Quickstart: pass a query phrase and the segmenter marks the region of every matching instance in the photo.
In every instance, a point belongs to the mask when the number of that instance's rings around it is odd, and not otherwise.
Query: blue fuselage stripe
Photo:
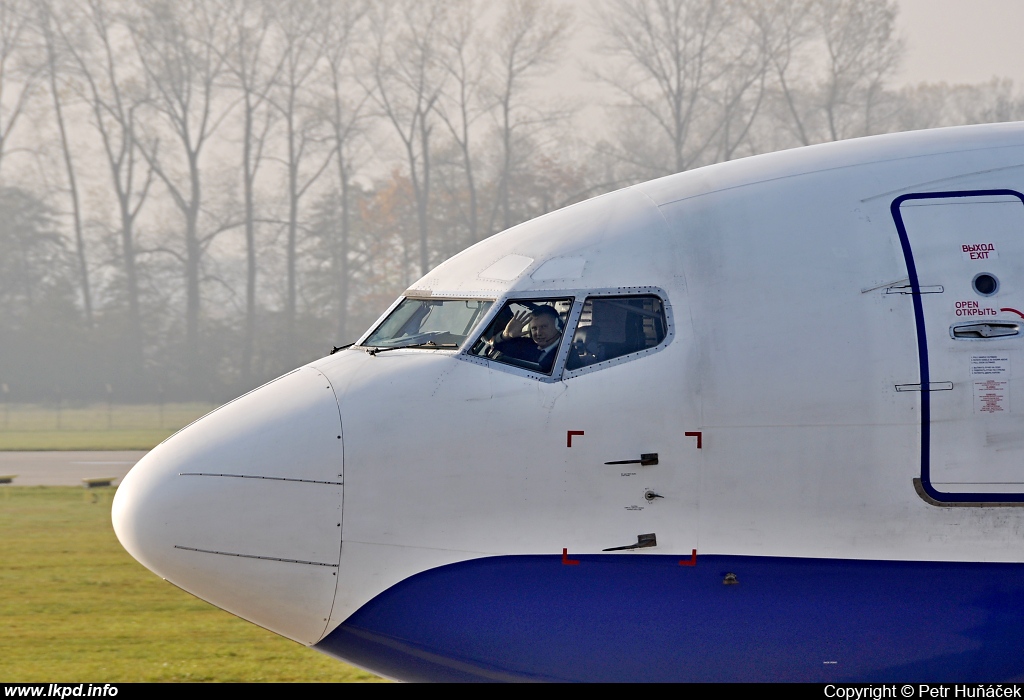
[[[679,566],[680,556],[627,554],[578,556],[580,566],[564,566],[559,556],[512,556],[478,559],[422,572],[400,583],[371,600],[316,646],[323,651],[389,676],[409,680],[703,681],[878,682],[883,681],[992,682],[1024,679],[1024,565],[717,556],[699,557],[696,567]],[[737,584],[722,583],[731,572]]]

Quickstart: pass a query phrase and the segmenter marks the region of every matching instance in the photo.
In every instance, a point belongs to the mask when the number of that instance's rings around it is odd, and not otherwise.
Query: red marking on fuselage
[[[1012,308],[1006,307],[1008,308],[1000,308],[1001,313],[1002,312],[1011,312],[1016,314],[1024,318],[1024,313],[1018,310]]]
[[[697,550],[693,548],[691,558],[687,560],[679,560],[679,566],[696,566],[697,560]]]
[[[694,431],[692,432],[685,432],[684,435],[688,437],[697,437],[696,446],[697,449],[702,449],[702,432],[698,431]]]
[[[567,447],[570,448],[572,447],[572,440],[573,436],[584,436],[584,431],[569,430],[567,433]]]
[[[567,552],[567,548],[563,548],[562,557],[562,565],[579,565],[581,561],[577,560],[572,560],[568,558]]]

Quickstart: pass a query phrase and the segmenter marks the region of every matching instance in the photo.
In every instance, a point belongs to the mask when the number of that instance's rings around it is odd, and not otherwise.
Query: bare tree
[[[516,161],[516,132],[552,119],[553,114],[530,107],[528,101],[521,98],[529,80],[556,61],[571,15],[563,8],[553,8],[536,0],[514,0],[505,6],[494,43],[495,72],[492,76],[492,87],[495,103],[495,118],[501,147],[502,157],[498,177],[498,191],[495,209],[500,209],[503,229],[513,225],[511,209],[511,183]],[[490,229],[494,231],[494,217],[492,213]]]
[[[894,0],[816,0],[812,6],[812,16],[821,34],[827,54],[826,74],[821,86],[821,108],[825,116],[828,141],[876,133],[885,129],[878,113],[885,96],[884,85],[896,71],[903,54],[903,42],[897,37],[895,24],[899,6]]]
[[[768,81],[774,36],[760,20],[761,2],[749,1],[730,6],[730,40],[725,48],[725,67],[721,78],[714,87],[711,98],[716,107],[717,123],[716,128],[718,147],[713,159],[717,162],[734,159],[741,148],[746,147],[748,154],[756,149],[749,141],[749,135],[761,112],[768,89]]]
[[[1024,97],[1015,91],[1012,80],[994,78],[986,83],[968,84],[924,83],[900,89],[895,97],[899,100],[898,117],[895,126],[898,130],[912,130],[964,124],[989,123],[1021,120],[1024,116]]]
[[[475,40],[478,35],[476,3],[471,2],[464,5],[452,20],[450,28],[444,38],[449,49],[441,56],[442,65],[449,76],[449,90],[443,94],[436,107],[436,113],[447,129],[457,151],[465,184],[467,210],[462,213],[467,228],[469,245],[480,240],[480,205],[473,145],[476,123],[493,107],[482,98],[481,91],[489,56],[479,40]],[[452,191],[452,200],[457,202],[460,198]]]
[[[638,125],[638,120],[648,124],[664,139],[668,157],[656,162],[654,153],[627,147],[621,155],[649,175],[683,171],[708,160],[708,151],[715,139],[716,126],[709,99],[717,83],[727,77],[730,67],[725,49],[730,44],[729,30],[733,23],[732,6],[718,0],[613,0],[604,6],[601,19],[606,38],[604,49],[619,65],[618,72],[600,74],[601,78],[616,89],[625,100],[625,107],[635,128],[642,131],[646,140],[651,141],[651,130]]]
[[[69,23],[79,19],[84,40],[80,42],[68,33],[65,23],[53,22],[53,28],[60,33],[62,45],[76,68],[74,75],[82,98],[88,104],[92,117],[92,126],[98,133],[117,206],[119,223],[118,231],[121,262],[125,277],[125,289],[128,306],[128,336],[125,340],[130,364],[128,373],[138,377],[143,367],[143,334],[136,234],[136,220],[147,197],[152,180],[152,170],[141,167],[137,146],[138,110],[147,97],[137,76],[126,69],[124,56],[117,37],[119,31],[126,28],[109,10],[107,0],[87,0],[81,8],[81,14],[68,19]]]
[[[448,3],[443,0],[403,0],[376,6],[370,16],[370,26],[373,43],[369,59],[367,88],[382,115],[401,142],[416,203],[420,274],[426,274],[430,268],[429,246],[431,179],[431,139],[436,117],[435,108],[444,88],[448,73],[438,55],[443,49],[440,32],[447,18]]]
[[[808,48],[814,33],[810,7],[815,0],[753,0],[745,6],[761,38],[765,58],[779,105],[776,121],[792,132],[798,145],[808,145],[814,141],[811,127],[807,122],[810,108],[808,102],[809,91],[800,84],[809,69],[810,58]]]
[[[324,140],[321,131],[322,121],[314,114],[311,84],[317,77],[316,72],[326,45],[319,41],[319,32],[325,16],[321,6],[310,0],[285,3],[276,15],[281,44],[282,64],[277,87],[270,99],[282,119],[285,135],[285,150],[284,163],[287,174],[287,206],[285,330],[286,352],[290,354],[294,347],[298,292],[298,238],[301,200],[329,166],[334,154],[333,150],[317,148]],[[293,358],[288,356],[288,363],[292,364]]]
[[[246,298],[241,360],[241,382],[244,387],[251,385],[257,318],[257,298],[256,181],[274,114],[269,108],[269,96],[281,72],[285,56],[279,52],[271,56],[272,31],[275,26],[271,5],[265,2],[254,3],[247,0],[231,0],[227,7],[232,35],[221,53],[226,72],[231,76],[231,86],[241,93],[243,215],[246,255]]]
[[[192,376],[201,382],[204,375],[199,359],[199,340],[201,264],[205,249],[221,229],[202,232],[200,220],[203,204],[201,156],[212,136],[231,108],[221,100],[220,83],[225,66],[223,55],[213,47],[224,44],[228,14],[219,5],[198,0],[171,3],[164,0],[150,0],[140,8],[131,25],[133,41],[153,95],[149,103],[155,117],[145,135],[138,135],[136,140],[150,167],[163,184],[184,219],[185,253],[176,255],[183,264],[186,284],[185,345],[186,362]],[[177,163],[170,149],[161,150],[161,133],[157,123],[171,132],[177,147]]]
[[[363,2],[350,1],[329,4],[323,19],[321,40],[323,45],[330,91],[324,114],[330,128],[339,190],[337,235],[332,237],[331,253],[334,276],[337,286],[335,300],[337,305],[336,322],[336,337],[343,343],[348,336],[349,315],[350,251],[352,213],[352,184],[355,142],[361,135],[367,92],[357,89],[353,82],[353,66],[355,35],[367,10]]]
[[[59,83],[66,78],[68,58],[67,54],[59,44],[52,25],[60,21],[54,14],[51,4],[45,0],[38,0],[38,21],[45,51],[45,71],[53,103],[55,119],[60,136],[62,153],[68,185],[68,192],[71,203],[75,250],[83,308],[87,327],[93,327],[93,301],[82,221],[82,214],[76,173],[69,141],[63,106],[65,92]]]
[[[44,63],[31,58],[32,37],[31,32],[34,17],[29,0],[4,0],[0,5],[0,166],[10,150],[11,135],[23,115],[28,101],[39,83]]]
[[[994,78],[988,82],[974,86],[977,97],[966,105],[963,110],[964,117],[959,123],[989,123],[1013,121],[1020,121],[1024,116],[1024,96],[1014,90],[1013,81],[1009,79],[1000,79]]]

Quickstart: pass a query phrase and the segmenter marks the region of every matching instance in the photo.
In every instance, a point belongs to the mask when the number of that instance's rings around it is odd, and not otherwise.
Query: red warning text
[[[996,316],[998,313],[997,309],[986,307],[980,307],[979,302],[972,300],[966,300],[955,302],[956,316]]]
[[[994,244],[990,243],[981,243],[977,244],[962,244],[962,250],[963,258],[970,260],[986,260],[995,257],[996,250]]]

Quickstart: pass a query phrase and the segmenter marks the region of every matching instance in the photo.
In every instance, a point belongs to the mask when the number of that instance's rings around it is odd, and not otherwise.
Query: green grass
[[[346,665],[241,620],[191,596],[147,571],[121,548],[110,526],[110,507],[114,490],[65,487],[5,487],[0,487],[0,678],[5,682],[81,682],[104,683],[175,681],[276,682],[345,682],[381,680],[375,676]]]
[[[5,404],[0,408],[0,451],[33,450],[148,450],[182,427],[215,408],[213,404],[197,403],[175,403],[171,404],[116,405],[98,404],[71,406],[65,405]]]

